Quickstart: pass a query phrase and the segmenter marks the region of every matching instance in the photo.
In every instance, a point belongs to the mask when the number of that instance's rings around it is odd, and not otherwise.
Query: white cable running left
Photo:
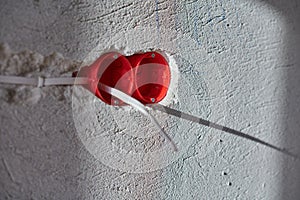
[[[39,87],[58,85],[82,85],[87,84],[91,81],[95,81],[88,78],[78,77],[77,78],[73,77],[50,78],[39,77],[37,78],[32,78],[16,76],[6,76],[0,75],[0,83],[14,84],[31,85]],[[171,143],[174,150],[174,151],[178,151],[176,144],[175,144],[171,138],[163,129],[159,124],[156,118],[148,112],[146,108],[142,103],[123,92],[114,88],[108,86],[104,84],[101,84],[102,89],[113,96],[132,106],[133,107],[144,115],[150,118],[151,120],[160,131],[163,137]]]

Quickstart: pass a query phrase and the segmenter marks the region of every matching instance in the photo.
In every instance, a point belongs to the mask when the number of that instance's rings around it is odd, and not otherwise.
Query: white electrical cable
[[[299,159],[298,155],[296,155],[284,149],[282,149],[259,139],[236,130],[210,122],[207,120],[202,119],[164,106],[158,105],[146,105],[153,110],[158,110],[174,116],[175,116],[191,121],[226,132],[241,137],[245,138],[269,147],[291,156],[295,158]],[[40,77],[36,78],[32,78],[16,76],[6,76],[0,75],[0,83],[13,84],[31,85],[39,87],[49,86],[54,85],[84,85],[96,80],[94,80],[84,77],[74,77],[48,78]],[[137,100],[126,94],[116,89],[103,84],[100,85],[102,91],[103,90],[115,97],[130,105],[146,116],[150,118],[154,124],[158,127],[163,136],[171,143],[175,151],[178,150],[175,144],[171,138],[162,128],[159,124],[155,117],[148,112],[145,105],[144,105]]]
[[[41,77],[35,78],[31,78],[16,76],[6,76],[0,75],[0,83],[13,84],[33,85],[34,86],[41,87],[55,85],[82,85],[87,84],[91,81],[95,81],[88,78],[79,77],[75,78],[75,77],[48,78]],[[155,117],[149,113],[144,105],[137,100],[133,98],[125,93],[121,92],[121,91],[103,84],[101,84],[101,89],[102,89],[113,96],[116,97],[126,103],[130,105],[146,116],[150,118],[153,123],[158,127],[164,138],[168,140],[172,145],[175,151],[179,151],[178,150],[175,144],[171,138],[163,129],[159,124]]]
[[[58,85],[83,85],[89,83],[90,80],[91,79],[78,77],[78,78],[71,77],[51,78],[46,78],[42,77],[34,78],[25,77],[15,76],[6,76],[0,75],[0,83],[12,84],[16,84],[29,85],[40,87]]]
[[[159,124],[155,117],[148,112],[146,108],[142,103],[135,99],[125,93],[121,92],[121,91],[103,84],[101,84],[101,89],[102,89],[113,96],[117,97],[118,98],[127,104],[131,105],[133,107],[139,111],[143,114],[151,119],[153,123],[157,126],[162,134],[162,136],[166,139],[172,144],[174,151],[178,151],[178,150],[176,145],[171,138],[163,129]]]

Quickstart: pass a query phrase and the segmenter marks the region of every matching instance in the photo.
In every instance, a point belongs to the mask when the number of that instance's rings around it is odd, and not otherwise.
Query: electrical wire
[[[191,121],[226,132],[261,144],[276,150],[293,157],[299,159],[297,155],[293,154],[285,149],[280,148],[254,137],[227,127],[202,119],[165,106],[159,105],[144,105],[140,102],[134,98],[121,91],[103,84],[99,84],[100,88],[104,91],[130,105],[144,115],[150,118],[153,124],[159,129],[161,134],[164,138],[170,142],[173,147],[174,151],[179,151],[176,145],[172,139],[164,130],[159,124],[156,118],[152,114],[148,112],[146,106],[154,110],[156,110],[181,118]],[[34,78],[15,76],[8,76],[0,75],[0,83],[13,84],[31,85],[39,87],[61,85],[82,85],[87,84],[91,81],[95,81],[85,77],[75,77],[46,78],[42,77]]]
[[[36,78],[32,78],[16,76],[6,76],[0,75],[0,83],[13,84],[31,85],[39,87],[59,85],[82,85],[87,84],[91,81],[95,81],[88,78],[80,77],[76,77],[69,78],[71,77],[49,78],[40,77]],[[174,150],[174,151],[178,151],[178,149],[175,143],[159,124],[156,118],[152,115],[151,115],[143,104],[137,100],[126,94],[114,88],[108,86],[104,84],[99,84],[100,88],[115,97],[116,97],[134,108],[140,112],[144,115],[151,119],[152,123],[159,129],[161,134],[164,138],[170,142]]]

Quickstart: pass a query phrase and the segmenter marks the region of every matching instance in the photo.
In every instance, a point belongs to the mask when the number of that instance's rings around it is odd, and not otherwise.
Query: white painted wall
[[[0,41],[8,44],[12,51],[2,44],[0,54],[1,74],[16,74],[32,76],[42,75],[49,76],[67,76],[80,67],[80,62],[96,51],[100,52],[112,45],[132,51],[153,48],[158,48],[173,53],[177,59],[182,82],[178,94],[179,106],[182,110],[239,130],[296,153],[300,153],[299,144],[300,140],[299,129],[300,74],[298,53],[300,48],[299,37],[299,6],[298,1],[213,0],[209,1],[130,1],[119,1],[87,2],[75,1],[68,3],[53,1],[44,2],[38,1],[0,1]],[[147,169],[145,173],[130,173],[132,169],[113,166],[115,155],[106,155],[111,162],[107,162],[95,157],[80,139],[78,131],[78,118],[74,117],[72,88],[35,88],[7,86],[1,85],[0,96],[1,101],[0,166],[0,199],[19,199],[235,199],[298,199],[300,184],[299,162],[273,150],[243,139],[215,130],[168,117],[165,120],[171,124],[178,124],[179,129],[166,127],[167,131],[175,136],[188,131],[192,137],[187,146],[171,164],[155,171]],[[88,129],[110,130],[114,122],[119,123],[121,119],[108,115],[115,112],[108,108],[103,113],[104,105],[98,102],[92,104],[103,109],[89,115],[85,113],[90,107],[82,107],[82,115],[95,119],[101,115],[101,120]],[[158,159],[157,163],[163,163],[163,154],[157,154]],[[37,53],[24,52],[16,53],[24,49],[29,49]],[[117,135],[115,139],[120,141],[125,138]],[[111,134],[117,134],[120,130],[114,129]],[[48,56],[52,52],[62,53]],[[151,165],[145,161],[144,166]]]

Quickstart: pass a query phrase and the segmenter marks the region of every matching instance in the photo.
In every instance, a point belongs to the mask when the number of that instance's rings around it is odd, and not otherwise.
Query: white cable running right
[[[174,150],[174,151],[178,151],[178,149],[176,145],[169,135],[167,134],[159,124],[155,117],[148,112],[146,108],[142,103],[123,92],[114,88],[108,86],[103,84],[101,84],[101,86],[104,90],[105,91],[113,96],[118,98],[127,104],[131,105],[133,107],[139,111],[146,116],[150,118],[153,123],[157,126],[162,134],[162,136],[166,139],[171,143]]]

